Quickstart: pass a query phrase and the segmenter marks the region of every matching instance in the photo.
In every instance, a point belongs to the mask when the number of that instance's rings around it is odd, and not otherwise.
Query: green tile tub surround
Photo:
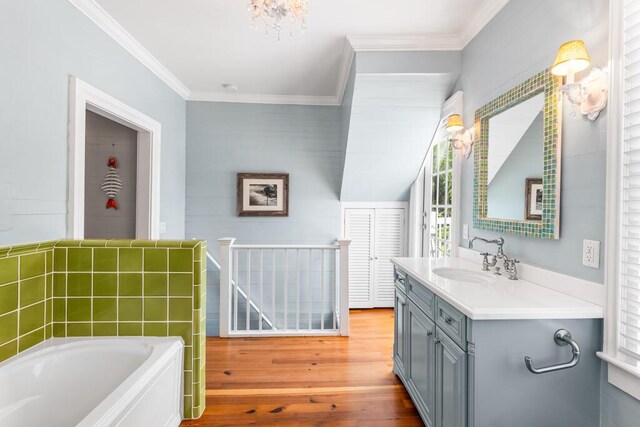
[[[542,239],[559,239],[560,162],[562,97],[558,89],[562,78],[551,75],[548,69],[537,74],[478,109],[475,113],[474,177],[473,200],[473,222],[475,228],[497,232],[501,232]],[[494,116],[540,93],[544,93],[544,129],[543,210],[541,221],[521,220],[511,220],[492,218],[487,218],[488,204],[488,165],[489,119]]]
[[[205,409],[205,340],[206,266],[203,261],[207,243],[201,241],[61,240],[4,248],[0,248],[0,362],[50,337],[113,336],[181,336],[185,343],[184,364],[185,418],[198,418]]]

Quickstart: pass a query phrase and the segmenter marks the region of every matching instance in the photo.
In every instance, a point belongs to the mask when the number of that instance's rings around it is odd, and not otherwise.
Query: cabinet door
[[[399,208],[395,209],[375,209],[375,224],[374,267],[375,271],[374,302],[374,307],[389,307],[393,306],[394,300],[394,281],[393,266],[390,260],[393,257],[399,257],[404,256],[404,232],[405,210]]]
[[[407,302],[405,294],[396,288],[395,290],[394,321],[394,367],[396,374],[405,375],[405,346],[406,342],[405,338],[406,320],[406,315],[407,311],[406,306]]]
[[[409,388],[413,399],[426,425],[430,427],[434,426],[435,392],[436,379],[435,348],[435,325],[414,303],[409,300],[408,305],[406,338],[407,342],[406,346],[407,352],[405,361]]]
[[[373,255],[374,209],[345,209],[345,236],[352,241],[349,250],[349,304],[350,308],[372,308],[374,303],[373,284],[374,276],[373,266],[374,260]]]
[[[436,399],[437,427],[465,427],[467,423],[467,354],[438,328],[436,339]]]

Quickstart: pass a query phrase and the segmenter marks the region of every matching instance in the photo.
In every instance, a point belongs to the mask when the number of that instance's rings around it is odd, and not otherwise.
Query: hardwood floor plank
[[[423,425],[415,408],[402,384],[392,372],[393,322],[393,310],[387,309],[351,310],[351,337],[248,338],[238,339],[208,338],[207,343],[207,407],[204,414],[199,420],[184,421],[182,427],[269,425],[286,426],[326,426],[345,427],[369,425],[374,426],[419,426]]]

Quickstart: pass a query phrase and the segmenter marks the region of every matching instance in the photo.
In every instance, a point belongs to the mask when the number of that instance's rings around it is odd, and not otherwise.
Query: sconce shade
[[[565,76],[576,73],[585,69],[590,65],[590,58],[583,40],[572,40],[561,45],[559,49],[551,70],[552,75]]]
[[[448,117],[446,128],[445,128],[447,132],[455,132],[464,129],[464,125],[460,114],[453,114]]]

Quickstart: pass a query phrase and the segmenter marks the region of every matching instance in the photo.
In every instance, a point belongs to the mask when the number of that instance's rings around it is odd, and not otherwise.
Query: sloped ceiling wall
[[[409,189],[428,149],[440,118],[443,102],[451,92],[461,70],[460,52],[372,52],[357,54],[354,64],[355,72],[352,98],[345,97],[344,105],[350,105],[350,115],[346,135],[346,147],[341,192],[341,201],[355,202],[394,201],[406,201],[409,197]]]

